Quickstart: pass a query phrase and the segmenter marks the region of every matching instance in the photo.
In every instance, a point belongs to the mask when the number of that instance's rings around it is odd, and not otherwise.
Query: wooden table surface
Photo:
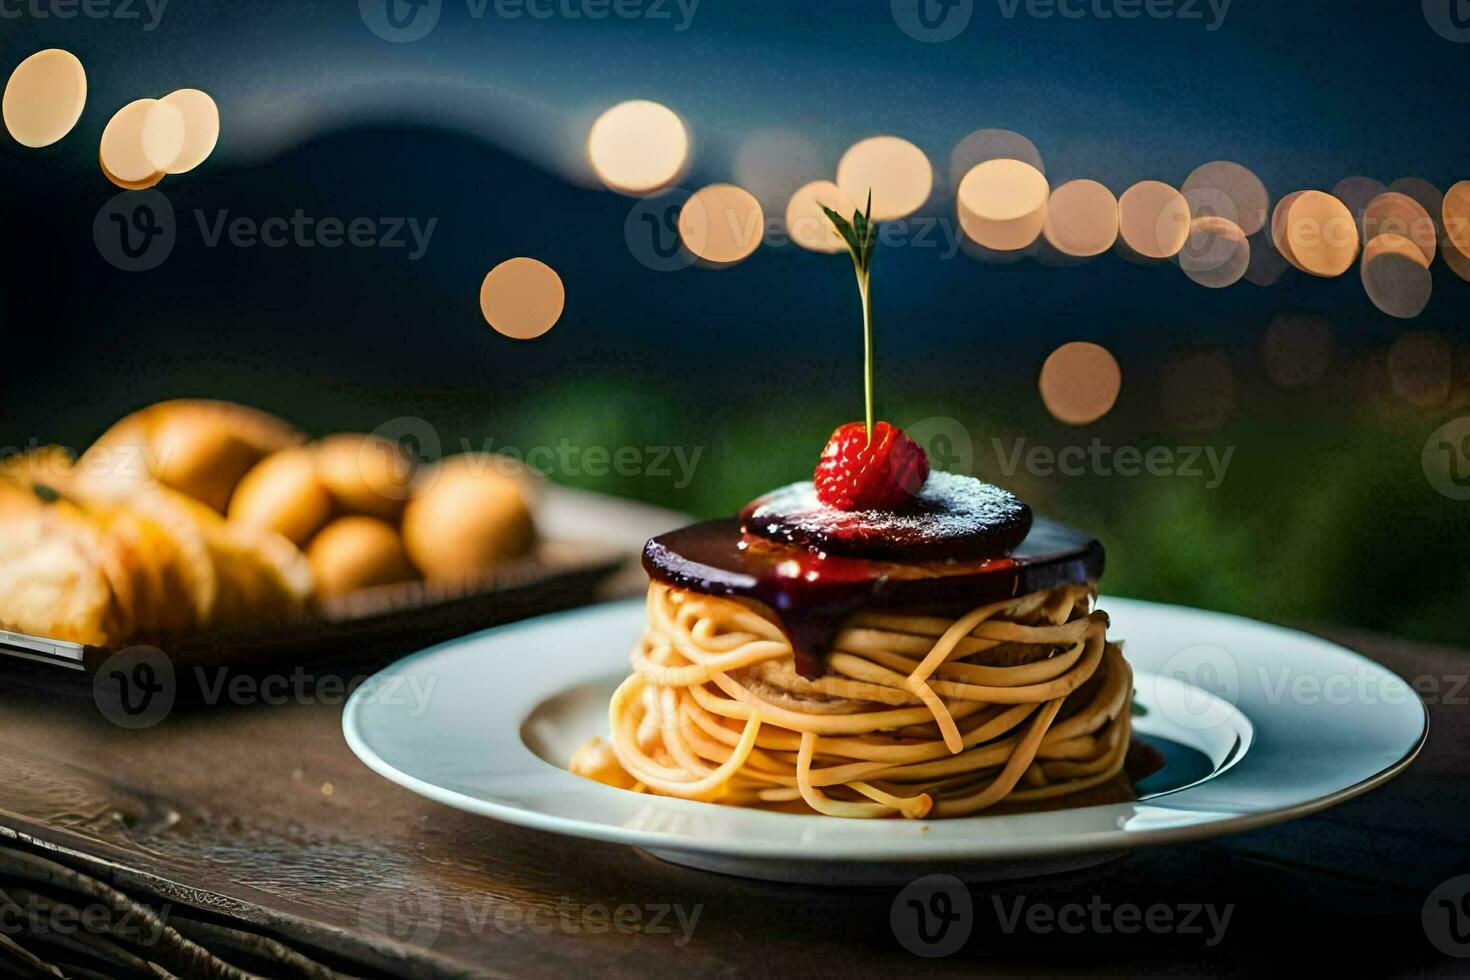
[[[335,684],[305,683],[318,694],[277,704],[177,706],[160,725],[138,730],[121,729],[98,714],[89,678],[38,665],[0,666],[0,847],[49,855],[156,906],[190,910],[311,948],[347,973],[425,976],[525,976],[596,970],[599,975],[825,973],[1207,971],[1290,953],[1346,961],[1363,971],[1468,973],[1470,960],[1444,957],[1427,938],[1420,911],[1436,885],[1470,871],[1470,653],[1362,633],[1327,634],[1434,691],[1430,737],[1422,756],[1406,773],[1374,792],[1313,817],[1216,841],[1145,850],[1085,871],[970,888],[973,910],[969,942],[947,958],[918,958],[898,941],[889,920],[898,888],[788,886],[727,877],[670,866],[633,849],[529,831],[447,808],[392,785],[362,766],[343,743]],[[1161,905],[1181,920],[1193,905],[1231,912],[1222,936],[1210,927],[1125,933],[1113,928],[1116,910]],[[1015,913],[1037,907],[1098,909],[1051,930],[1011,925]]]

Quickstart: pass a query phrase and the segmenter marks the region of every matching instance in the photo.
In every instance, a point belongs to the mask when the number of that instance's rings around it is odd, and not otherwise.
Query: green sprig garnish
[[[865,371],[865,424],[868,439],[871,443],[874,423],[874,391],[873,348],[870,293],[870,279],[871,263],[876,243],[876,227],[871,220],[872,195],[870,189],[865,213],[855,210],[850,221],[824,205],[820,205],[824,213],[847,245],[853,262],[862,303]]]

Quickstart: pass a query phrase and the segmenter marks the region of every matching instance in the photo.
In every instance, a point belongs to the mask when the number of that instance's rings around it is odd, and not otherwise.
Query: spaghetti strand
[[[677,589],[655,582],[647,595],[648,627],[630,655],[633,671],[610,700],[610,741],[594,740],[577,753],[572,771],[625,788],[682,798],[855,817],[947,817],[976,813],[1003,801],[1045,800],[1085,790],[1119,776],[1129,744],[1132,675],[1119,646],[1106,640],[1107,615],[1095,609],[1092,585],[1067,585],[979,606],[954,619],[868,607],[853,616],[836,633],[824,676],[809,679],[796,674],[792,647],[774,616],[750,603]]]

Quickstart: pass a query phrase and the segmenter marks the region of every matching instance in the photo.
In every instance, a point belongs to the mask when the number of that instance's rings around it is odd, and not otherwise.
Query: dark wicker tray
[[[484,628],[595,601],[600,586],[630,560],[627,553],[574,541],[543,541],[531,556],[504,564],[482,578],[456,583],[415,582],[369,589],[325,601],[310,618],[195,635],[166,637],[156,644],[176,666],[225,665],[241,670],[275,670],[295,664],[349,662],[356,664],[374,663]],[[116,651],[0,631],[0,663],[8,656],[93,672]]]

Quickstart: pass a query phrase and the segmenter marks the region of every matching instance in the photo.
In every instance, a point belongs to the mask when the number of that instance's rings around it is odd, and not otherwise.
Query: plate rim
[[[1304,801],[1161,827],[1097,830],[1047,838],[974,838],[985,848],[967,851],[948,842],[933,841],[931,846],[892,847],[896,844],[924,844],[923,838],[890,838],[889,848],[875,848],[873,840],[845,842],[847,849],[773,850],[769,841],[695,837],[688,834],[619,825],[589,817],[578,819],[475,796],[422,779],[384,759],[360,731],[360,720],[371,683],[487,637],[543,626],[552,621],[608,615],[624,607],[643,607],[644,599],[635,597],[553,612],[437,644],[388,665],[353,692],[343,710],[342,731],[350,750],[369,768],[391,782],[428,799],[473,814],[540,831],[663,852],[717,854],[727,858],[760,861],[798,860],[814,864],[936,863],[946,861],[981,863],[1096,853],[1194,841],[1241,833],[1309,816],[1363,794],[1391,780],[1415,761],[1427,740],[1431,716],[1421,697],[1409,687],[1419,708],[1420,728],[1412,746],[1395,761],[1348,785]],[[1305,631],[1232,614],[1174,604],[1111,596],[1098,604],[1119,603],[1245,624],[1323,646],[1404,682],[1397,673],[1356,651]],[[885,822],[727,807],[747,814],[792,821],[792,828],[816,828],[836,823],[874,826]],[[630,792],[584,779],[544,760],[521,741],[520,746],[550,777],[567,780],[567,787],[622,795]],[[715,804],[636,793],[641,800],[696,816]],[[1059,813],[1103,810],[1119,811],[1188,793],[1200,784],[1193,784],[1140,803],[1111,803],[1048,812]],[[914,824],[975,825],[1009,816],[979,814]],[[532,704],[508,724],[518,733]],[[1249,752],[1235,766],[1248,764]]]

